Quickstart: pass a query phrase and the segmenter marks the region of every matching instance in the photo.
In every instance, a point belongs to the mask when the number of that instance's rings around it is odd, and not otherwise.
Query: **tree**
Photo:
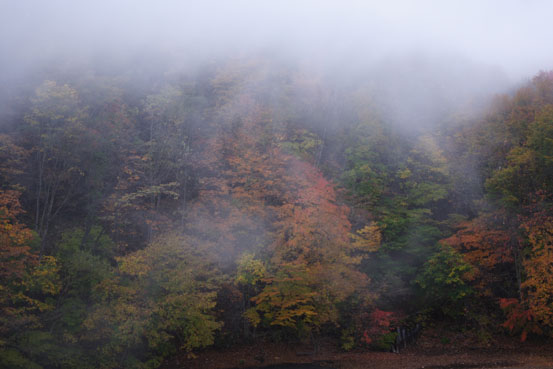
[[[482,296],[504,296],[510,294],[514,287],[516,291],[520,285],[521,263],[518,236],[503,224],[510,224],[509,215],[503,212],[496,212],[476,218],[469,222],[465,222],[458,225],[459,230],[451,236],[442,242],[458,251],[462,256],[464,261],[475,268],[471,278],[473,285]]]
[[[39,264],[38,255],[30,248],[36,236],[32,231],[18,222],[17,217],[23,212],[19,202],[19,193],[12,190],[4,191],[0,189],[0,333],[2,337],[0,344],[0,365],[15,368],[22,368],[39,367],[36,361],[41,362],[44,357],[48,355],[47,345],[41,344],[29,346],[29,341],[48,334],[43,328],[43,315],[54,308],[54,302],[51,297],[56,296],[60,289],[58,273],[59,268],[56,259],[50,256],[45,256]]]
[[[87,332],[82,340],[100,346],[97,358],[99,366],[112,368],[140,366],[140,360],[146,361],[148,366],[157,367],[165,356],[175,353],[178,348],[190,353],[195,349],[213,344],[215,330],[220,329],[220,324],[214,318],[213,311],[217,288],[217,271],[209,261],[204,246],[193,239],[172,234],[155,240],[144,249],[119,258],[118,267],[114,276],[101,282],[97,289],[98,297],[93,310],[84,322]]]
[[[35,90],[30,111],[25,117],[25,129],[28,133],[28,148],[31,153],[34,177],[32,186],[32,190],[35,194],[34,219],[34,228],[41,239],[40,256],[44,254],[47,239],[51,223],[70,202],[83,178],[84,174],[80,161],[79,148],[85,147],[86,137],[84,133],[85,128],[83,124],[84,111],[79,105],[78,95],[76,90],[67,85],[60,85],[52,81],[46,81]]]
[[[425,263],[424,270],[419,276],[416,281],[419,286],[424,290],[428,300],[425,305],[439,309],[445,314],[455,318],[464,313],[462,301],[463,302],[472,297],[475,292],[470,282],[474,280],[475,268],[465,260],[460,252],[446,244],[442,244],[440,250],[435,254]]]
[[[547,327],[551,336],[553,329],[553,274],[551,267],[553,260],[553,211],[551,195],[540,191],[534,198],[532,203],[526,207],[521,226],[527,241],[524,251],[525,258],[522,263],[524,268],[524,279],[521,286],[522,290],[522,297],[520,303],[523,308],[532,314],[532,320],[539,323],[542,328]]]

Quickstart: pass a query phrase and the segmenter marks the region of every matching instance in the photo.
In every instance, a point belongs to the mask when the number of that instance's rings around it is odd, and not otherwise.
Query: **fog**
[[[353,1],[195,1],[90,1],[4,1],[1,18],[0,38],[3,72],[11,70],[16,66],[24,70],[38,62],[62,56],[68,58],[104,55],[130,56],[137,53],[183,53],[187,56],[209,56],[257,51],[268,51],[291,58],[313,58],[320,61],[349,64],[381,59],[389,55],[421,52],[457,54],[476,62],[501,67],[510,77],[517,78],[551,66],[553,50],[550,46],[553,33],[549,18],[553,11],[553,4],[548,1]]]
[[[553,64],[553,49],[550,45],[553,33],[549,18],[553,11],[553,3],[546,1],[302,1],[143,1],[32,1],[4,1],[0,18],[0,79],[2,94],[13,90],[34,73],[44,73],[42,69],[51,65],[62,70],[84,64],[95,68],[125,70],[137,67],[162,73],[222,59],[259,55],[320,71],[341,84],[362,81],[374,87],[381,102],[392,121],[404,121],[408,115],[411,123],[433,120],[453,103],[462,105],[467,101],[477,101],[530,78],[540,70],[550,69]]]

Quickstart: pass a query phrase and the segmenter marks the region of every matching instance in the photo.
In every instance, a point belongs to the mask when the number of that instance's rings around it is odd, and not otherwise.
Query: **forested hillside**
[[[154,368],[181,350],[191,355],[205,347],[226,347],[260,341],[286,342],[309,341],[316,346],[322,337],[333,339],[344,349],[387,349],[395,338],[394,327],[445,322],[453,329],[464,329],[486,341],[505,334],[548,337],[553,335],[553,72],[541,72],[525,84],[503,95],[475,96],[466,91],[437,91],[443,110],[429,114],[406,105],[401,114],[381,98],[382,90],[403,104],[426,82],[396,89],[387,78],[338,81],[314,68],[278,62],[266,57],[218,60],[190,70],[125,70],[78,67],[42,70],[3,97],[0,131],[0,367],[5,368]]]

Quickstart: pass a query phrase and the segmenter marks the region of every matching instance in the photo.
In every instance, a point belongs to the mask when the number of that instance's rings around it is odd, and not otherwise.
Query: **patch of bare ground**
[[[461,333],[444,335],[444,333],[436,330],[426,330],[417,343],[398,354],[385,352],[364,351],[344,352],[335,344],[329,341],[323,343],[318,354],[311,354],[309,345],[264,343],[255,345],[244,345],[223,349],[209,349],[202,352],[194,359],[187,358],[184,354],[164,363],[163,369],[225,369],[257,368],[272,369],[318,369],[323,368],[346,369],[463,369],[468,368],[553,369],[553,342],[520,342],[516,338],[504,337],[483,343],[476,338]]]

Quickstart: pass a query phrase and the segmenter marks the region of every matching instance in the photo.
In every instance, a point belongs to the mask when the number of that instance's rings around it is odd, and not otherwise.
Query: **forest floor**
[[[538,369],[553,368],[553,341],[520,342],[517,338],[503,337],[486,344],[469,337],[462,333],[445,335],[437,330],[426,330],[416,343],[398,354],[385,352],[365,351],[344,352],[331,342],[322,343],[320,352],[315,355],[305,354],[311,349],[308,345],[267,343],[260,345],[246,345],[225,349],[210,349],[200,353],[195,359],[189,359],[184,355],[176,357],[166,363],[162,368],[167,369],[261,369],[325,369],[450,369],[481,368]]]

